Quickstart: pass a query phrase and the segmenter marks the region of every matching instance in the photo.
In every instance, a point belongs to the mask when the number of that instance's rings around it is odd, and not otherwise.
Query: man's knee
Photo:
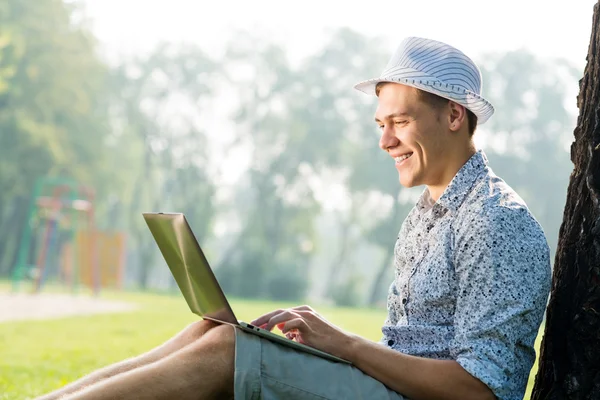
[[[229,325],[223,324],[224,325],[219,325],[211,329],[204,334],[202,338],[202,341],[205,346],[210,346],[217,347],[221,349],[235,349],[235,328]]]
[[[204,333],[199,339],[194,341],[184,349],[184,352],[193,359],[205,359],[208,357],[216,359],[227,364],[233,364],[235,352],[235,336],[234,327],[227,325],[218,325]]]
[[[176,363],[180,368],[185,379],[197,385],[204,381],[210,388],[204,388],[213,394],[208,398],[232,398],[233,394],[235,359],[235,334],[233,326],[215,324],[211,326],[200,323],[194,323],[186,328],[190,335],[195,334],[197,339],[192,341],[174,355]]]
[[[201,338],[208,332],[212,329],[221,325],[214,322],[207,320],[200,320],[194,322],[190,324],[183,330],[181,334],[193,341]]]

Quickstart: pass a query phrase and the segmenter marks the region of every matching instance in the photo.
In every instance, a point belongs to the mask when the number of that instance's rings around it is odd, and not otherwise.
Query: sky
[[[308,0],[301,2],[287,2],[279,0],[240,0],[220,1],[186,0],[78,0],[85,8],[88,17],[106,55],[112,57],[147,52],[162,41],[196,43],[212,54],[219,54],[228,38],[234,31],[245,30],[263,34],[284,45],[293,61],[317,51],[329,30],[341,27],[349,27],[370,36],[380,38],[391,53],[405,36],[421,36],[446,42],[458,48],[476,60],[487,52],[497,52],[525,48],[540,56],[566,58],[578,66],[584,67],[590,34],[594,0],[503,0],[499,1],[471,0],[424,0],[411,2],[399,0],[340,1]]]

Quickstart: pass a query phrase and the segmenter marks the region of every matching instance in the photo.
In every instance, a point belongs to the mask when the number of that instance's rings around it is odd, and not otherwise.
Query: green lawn
[[[22,399],[38,395],[59,387],[101,366],[142,353],[161,343],[197,318],[188,311],[186,303],[178,296],[131,293],[104,293],[103,298],[129,301],[139,305],[139,310],[132,313],[95,315],[87,317],[73,317],[56,320],[0,323],[0,399]],[[384,310],[347,309],[319,307],[319,311],[329,320],[345,329],[377,341],[380,336],[380,327],[385,317]],[[239,319],[248,320],[276,308],[291,306],[287,304],[242,300],[235,300],[231,303]]]

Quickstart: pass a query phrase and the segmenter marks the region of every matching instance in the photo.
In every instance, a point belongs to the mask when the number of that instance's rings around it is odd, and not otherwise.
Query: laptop
[[[223,324],[228,324],[239,328],[246,332],[257,335],[274,342],[333,361],[350,364],[348,361],[244,322],[237,319],[185,217],[183,213],[143,213],[144,218],[167,264],[191,311],[204,319]]]

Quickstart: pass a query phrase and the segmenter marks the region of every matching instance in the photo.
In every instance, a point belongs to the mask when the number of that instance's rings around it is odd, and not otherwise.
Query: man
[[[66,393],[75,393],[72,398],[91,399],[133,398],[169,398],[186,399],[232,397],[240,398],[415,399],[522,399],[535,355],[533,345],[544,311],[550,284],[549,251],[544,234],[519,196],[490,170],[484,153],[476,150],[472,139],[477,123],[483,123],[493,114],[493,108],[481,95],[481,73],[475,64],[459,50],[440,42],[419,38],[406,38],[393,55],[381,77],[358,84],[355,88],[379,97],[375,120],[381,130],[380,147],[393,158],[403,187],[426,185],[423,195],[403,223],[395,247],[395,276],[388,293],[388,315],[379,344],[336,328],[307,306],[274,311],[251,322],[267,329],[279,328],[289,337],[352,362],[353,366],[335,363],[281,346],[227,326],[205,321],[196,322],[169,341],[146,354],[96,372],[44,398],[55,398]]]

